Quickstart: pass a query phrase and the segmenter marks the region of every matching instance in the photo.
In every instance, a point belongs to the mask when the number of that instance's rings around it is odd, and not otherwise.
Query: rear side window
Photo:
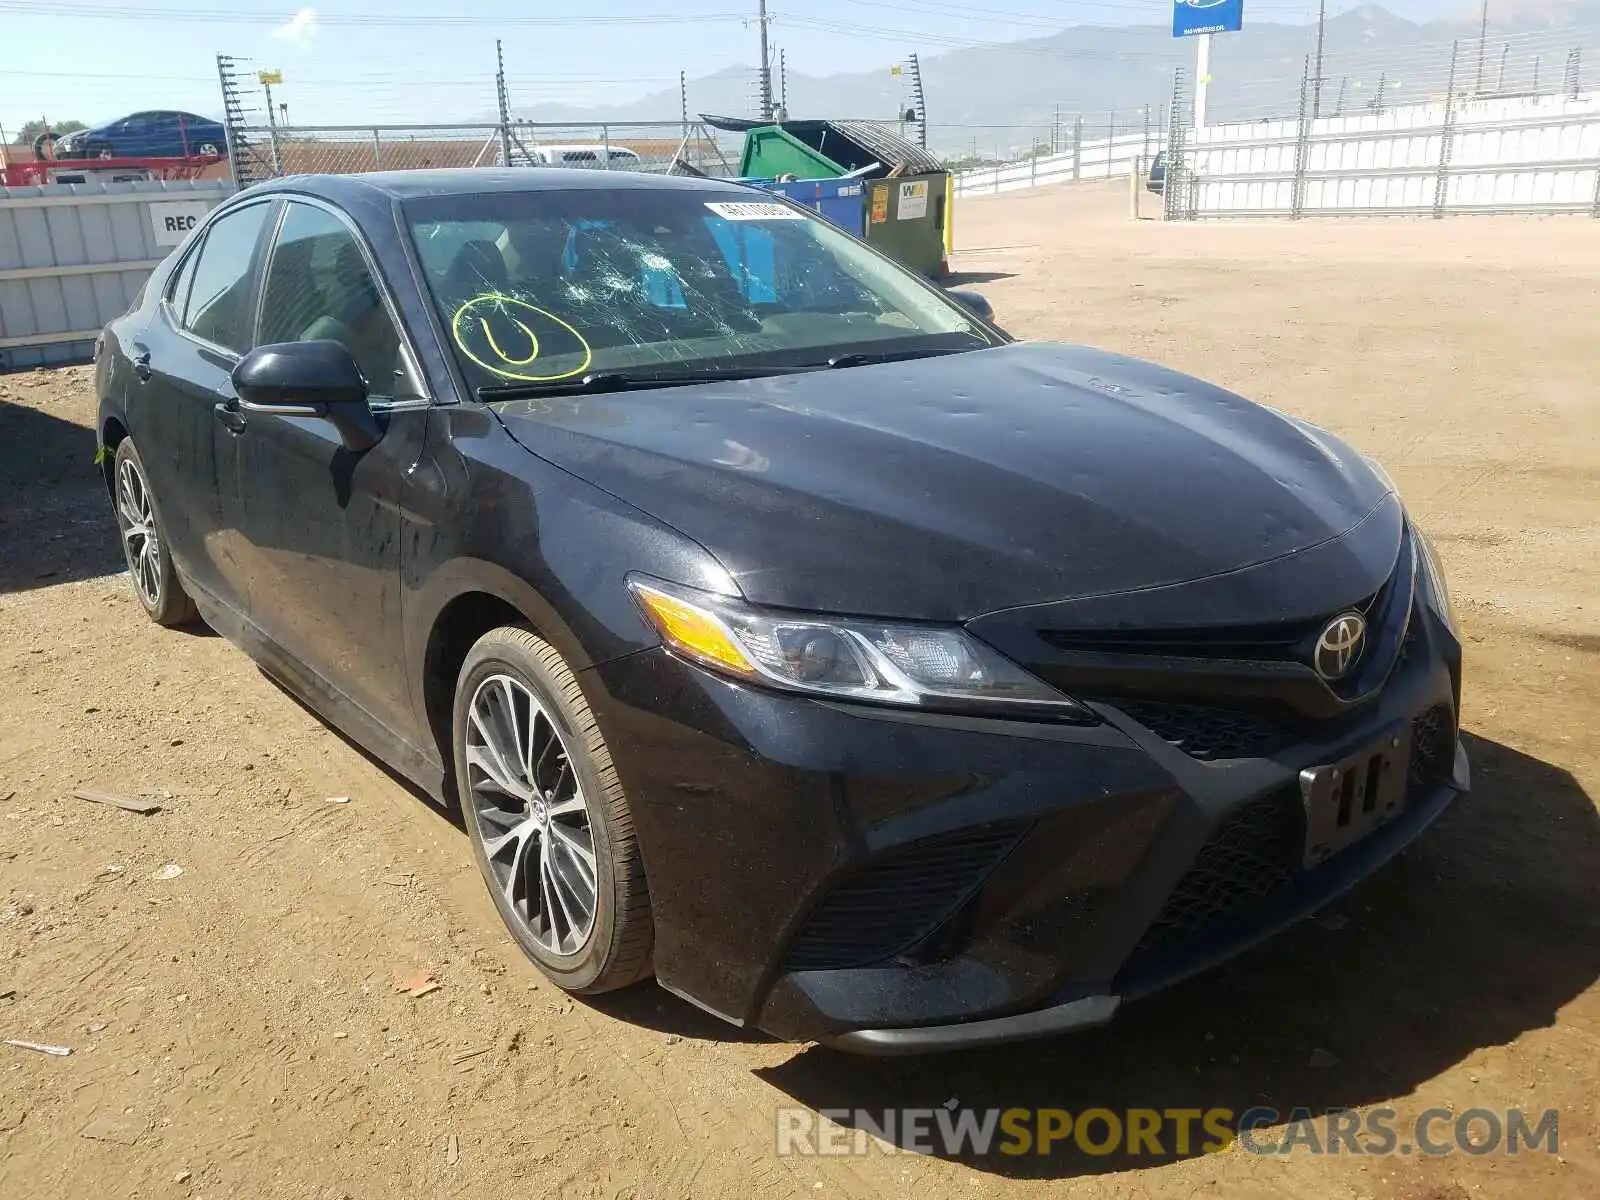
[[[250,349],[253,318],[252,268],[255,248],[263,225],[272,207],[268,204],[255,204],[223,217],[210,227],[196,257],[185,305],[179,315],[181,324],[195,336],[241,354]]]
[[[199,245],[181,264],[170,285],[167,294],[167,299],[173,313],[181,325],[188,300],[195,270],[199,257]]]

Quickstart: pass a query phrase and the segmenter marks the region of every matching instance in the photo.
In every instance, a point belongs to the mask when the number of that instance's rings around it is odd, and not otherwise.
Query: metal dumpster
[[[935,279],[948,273],[950,205],[949,174],[937,156],[903,138],[889,126],[876,122],[812,120],[768,124],[744,119],[702,115],[714,127],[746,134],[739,174],[747,180],[781,192],[810,207],[921,274]]]

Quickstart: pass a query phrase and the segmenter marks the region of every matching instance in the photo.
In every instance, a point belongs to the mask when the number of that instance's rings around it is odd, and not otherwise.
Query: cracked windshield
[[[714,373],[745,374],[839,365],[842,356],[907,357],[982,348],[997,340],[931,287],[797,208],[734,190],[727,194],[610,188],[445,198],[410,203],[405,211],[434,302],[468,384],[491,393],[561,385],[600,373],[623,372],[636,379]]]

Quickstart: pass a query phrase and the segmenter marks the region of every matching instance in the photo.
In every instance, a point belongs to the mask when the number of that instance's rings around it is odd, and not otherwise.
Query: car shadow
[[[105,576],[126,570],[102,472],[95,462],[96,438],[93,430],[33,407],[0,399],[0,594],[9,594],[57,584]]]
[[[638,985],[599,995],[579,998],[591,1009],[618,1020],[689,1040],[753,1044],[773,1043],[778,1040],[756,1029],[735,1026],[689,1003],[653,982],[645,982]]]
[[[1253,1107],[1326,1109],[1371,1106],[1401,1097],[1483,1047],[1499,1045],[1554,1022],[1558,1010],[1600,978],[1600,825],[1593,800],[1567,771],[1488,739],[1466,735],[1475,787],[1433,831],[1331,909],[1234,963],[1128,1008],[1102,1030],[1037,1043],[911,1059],[863,1059],[814,1046],[756,1074],[801,1104],[847,1126],[881,1124],[885,1109],[937,1109],[956,1097],[961,1109],[1056,1108],[1079,1114],[1087,1108],[1230,1109],[1236,1118]],[[1161,1154],[1085,1153],[1068,1137],[1045,1154],[951,1152],[934,1141],[933,1152],[987,1172],[1022,1178],[1062,1178],[1163,1165],[1199,1153],[1199,1125],[1190,1151],[1180,1154],[1169,1133]]]
[[[940,285],[947,288],[986,283],[1015,277],[1016,273],[1007,271],[956,271],[944,276],[939,280]]]

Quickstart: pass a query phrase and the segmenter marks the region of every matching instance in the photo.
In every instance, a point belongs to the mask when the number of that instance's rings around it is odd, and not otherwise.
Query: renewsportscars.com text
[[[1221,1153],[1232,1148],[1259,1155],[1414,1155],[1559,1153],[1559,1111],[1543,1111],[1428,1108],[1407,1122],[1392,1108],[1312,1110],[1298,1107],[1286,1114],[1265,1105],[1238,1112],[1228,1108],[1090,1108],[1077,1112],[1054,1108],[967,1109],[953,1107],[878,1110],[785,1108],[775,1114],[776,1153],[780,1156],[843,1156],[901,1152],[955,1156],[1080,1154],[1166,1157]]]

